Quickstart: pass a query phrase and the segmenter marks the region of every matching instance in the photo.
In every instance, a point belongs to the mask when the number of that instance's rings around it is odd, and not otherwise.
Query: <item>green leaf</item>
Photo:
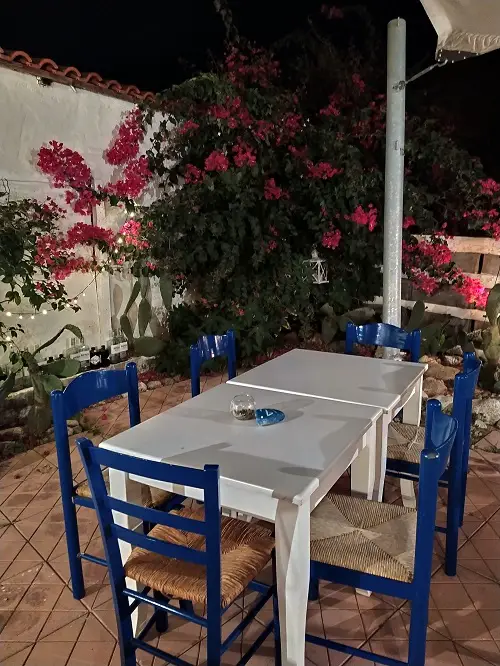
[[[120,317],[120,326],[122,331],[130,343],[133,339],[133,332],[131,324],[127,314],[125,314]]]
[[[54,336],[48,341],[36,349],[33,353],[33,356],[37,354],[42,350],[48,347],[54,343],[62,334],[66,330],[71,332],[81,341],[83,341],[83,335],[79,327],[72,324],[67,324]]]
[[[36,435],[41,435],[50,427],[52,420],[50,407],[44,407],[37,405],[33,405],[28,415],[27,425],[30,432]]]
[[[13,389],[15,384],[15,380],[16,374],[15,372],[10,372],[6,379],[0,387],[0,405],[3,402]]]
[[[76,375],[80,369],[80,362],[75,359],[59,359],[42,367],[42,372],[45,374],[51,374],[60,377],[68,377]]]
[[[330,317],[334,316],[334,310],[332,306],[327,303],[324,303],[319,310],[320,314]]]
[[[164,305],[167,311],[171,310],[172,305],[173,289],[172,280],[168,274],[163,274],[159,280],[159,286],[162,299]]]
[[[142,298],[145,299],[148,293],[148,292],[150,285],[150,278],[144,276],[140,278],[140,290]]]
[[[53,390],[63,390],[64,386],[60,379],[54,375],[49,374],[47,375],[42,375],[41,380],[44,388],[49,395]]]
[[[415,304],[412,310],[409,321],[405,329],[407,332],[411,332],[420,328],[423,322],[425,314],[425,303],[421,300],[415,302]]]
[[[135,353],[141,356],[155,356],[161,353],[165,347],[165,342],[157,338],[146,336],[136,338],[133,343]]]
[[[152,312],[151,305],[148,300],[143,298],[140,303],[138,311],[138,317],[139,335],[143,337],[151,320]]]
[[[338,327],[336,322],[330,318],[325,318],[322,320],[321,331],[321,335],[324,342],[328,344],[333,340],[337,332]]]
[[[486,313],[489,321],[492,326],[494,326],[497,324],[500,313],[500,284],[496,284],[490,291],[487,302],[486,307]]]
[[[130,296],[124,311],[124,315],[126,315],[136,300],[138,296],[141,289],[141,285],[140,280],[137,280],[133,286]],[[123,331],[123,326],[122,329]]]

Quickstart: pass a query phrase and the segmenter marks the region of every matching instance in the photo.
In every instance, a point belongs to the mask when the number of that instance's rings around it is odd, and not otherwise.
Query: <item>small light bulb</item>
[[[19,315],[19,319],[22,320],[23,319],[23,315]]]
[[[130,218],[134,218],[135,216],[135,212],[133,211],[129,214]]]
[[[5,342],[9,342],[11,341],[11,337],[10,336],[6,336],[5,340],[7,341]]]
[[[84,291],[81,295],[83,296],[81,297],[86,297],[84,296],[86,295]]]
[[[123,237],[120,236],[117,240],[118,245],[119,244],[123,244],[124,240],[123,242]]]
[[[33,320],[35,319],[35,316],[33,315],[31,315],[30,319]]]
[[[78,302],[76,297],[73,301],[73,303],[75,306]]]
[[[47,315],[47,310],[45,309],[42,310],[42,315]]]
[[[7,311],[6,314],[7,317],[11,317],[12,315],[13,314],[9,311]]]
[[[69,309],[70,308],[70,304],[68,303],[66,303],[65,306],[66,309]]]
[[[115,254],[119,252],[118,248],[115,248],[114,252]]]

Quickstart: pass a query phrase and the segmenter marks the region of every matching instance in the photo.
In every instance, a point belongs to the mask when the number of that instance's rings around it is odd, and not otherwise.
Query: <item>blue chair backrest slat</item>
[[[167,542],[115,524],[112,524],[109,528],[110,535],[116,539],[129,543],[134,546],[139,547],[151,552],[174,559],[186,561],[196,564],[206,565],[207,561],[207,553],[183,546]]]
[[[427,592],[431,574],[438,490],[438,482],[447,466],[454,444],[458,427],[456,419],[441,412],[441,404],[436,400],[428,400],[427,407],[425,442],[425,447],[421,454],[419,476],[419,488],[417,508],[417,519],[414,574],[413,584],[425,595]]]
[[[355,343],[359,344],[380,346],[394,348],[410,352],[411,361],[415,362],[419,361],[420,355],[421,335],[419,330],[408,332],[396,326],[383,323],[375,323],[356,326],[353,322],[348,322],[346,330],[346,353],[352,354]]]
[[[469,448],[472,418],[472,402],[477,384],[481,365],[480,360],[476,358],[475,353],[466,353],[464,356],[464,367],[463,372],[456,375],[454,383],[453,406],[453,415],[457,420],[459,424],[459,430],[457,436],[461,446]]]
[[[233,330],[228,330],[224,335],[202,335],[195,344],[191,345],[190,352],[190,363],[192,394],[193,397],[200,393],[200,373],[202,364],[217,357],[227,357],[228,365],[228,376],[230,380],[236,376],[236,352],[235,335]]]
[[[103,500],[111,509],[153,524],[159,524],[175,529],[202,535],[206,535],[206,527],[205,522],[183,517],[171,512],[162,511],[141,505],[135,505],[109,496]]]
[[[117,608],[123,607],[121,600],[125,584],[125,580],[118,542],[119,539],[165,556],[206,566],[207,592],[207,604],[221,610],[221,511],[219,495],[219,475],[218,466],[207,465],[203,470],[171,465],[155,461],[145,460],[95,447],[89,439],[81,438],[77,442],[89,483],[96,510],[111,578],[114,601]],[[199,521],[188,520],[186,524],[197,523],[195,534],[203,528],[206,534],[204,551],[169,543],[159,539],[130,530],[115,523],[111,502],[105,485],[101,465],[105,465],[114,470],[136,474],[147,479],[183,486],[188,486],[202,490],[205,502],[203,520]],[[125,502],[120,502],[120,512],[138,517],[147,514],[147,510],[143,507]]]

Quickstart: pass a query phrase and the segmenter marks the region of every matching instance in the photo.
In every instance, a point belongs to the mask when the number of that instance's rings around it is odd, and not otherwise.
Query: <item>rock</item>
[[[422,401],[427,401],[429,398],[428,394],[424,391],[422,391]]]
[[[423,381],[423,391],[427,394],[428,398],[432,398],[435,396],[443,396],[446,392],[446,387],[445,383],[441,380],[436,378],[430,377],[425,377]]]
[[[12,427],[6,429],[0,430],[0,441],[3,442],[14,441],[18,441],[23,439],[25,433],[23,427]]]
[[[481,329],[477,329],[467,334],[468,340],[476,344],[482,343],[482,338],[483,330]]]
[[[350,311],[346,313],[346,316],[356,324],[363,324],[369,321],[374,317],[376,313],[374,309],[368,306],[364,306]]]
[[[427,355],[423,355],[419,360],[419,362],[429,364],[435,364],[439,363],[438,359],[435,357]]]
[[[492,425],[500,420],[500,400],[495,398],[488,398],[481,400],[473,400],[473,413],[477,415],[483,421],[488,425]]]
[[[442,407],[442,411],[446,413],[451,413],[453,404],[453,396],[447,395],[439,395],[434,398],[440,401]]]
[[[133,362],[137,365],[137,369],[139,374],[150,370],[154,368],[156,364],[156,359],[153,357],[147,357],[142,356],[138,357],[133,357],[127,360],[129,362]]]
[[[479,429],[488,429],[488,424],[483,421],[479,419],[476,419],[474,423],[474,426]]]
[[[453,381],[456,375],[459,371],[459,368],[455,368],[442,365],[437,363],[432,363],[429,367],[425,374],[425,378],[434,378],[445,382],[449,381]]]
[[[19,441],[2,441],[0,444],[0,460],[6,459],[11,457],[26,450],[25,442]]]
[[[150,390],[156,389],[162,387],[162,382],[158,380],[152,380],[147,383],[147,389]]]
[[[144,392],[147,391],[147,385],[143,382],[139,382],[139,386],[138,384],[139,390],[140,392]]]
[[[453,355],[449,354],[451,355],[445,355],[443,358],[443,364],[446,366],[456,367],[462,365],[463,360],[461,356]]]
[[[451,356],[458,356],[463,357],[463,351],[461,346],[459,345],[457,345],[449,350],[448,353]]]
[[[80,425],[78,421],[73,419],[69,419],[67,422],[67,426],[71,428],[76,428]]]

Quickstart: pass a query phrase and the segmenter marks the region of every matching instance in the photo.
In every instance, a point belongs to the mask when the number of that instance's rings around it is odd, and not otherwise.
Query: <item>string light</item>
[[[31,315],[30,318],[32,320],[36,319],[35,318],[35,315]]]
[[[7,317],[11,317],[12,315],[13,314],[9,311],[7,311],[6,314]]]
[[[45,309],[42,310],[42,315],[47,315],[47,310]]]
[[[22,320],[23,319],[23,315],[21,315],[23,314],[19,315],[19,319]]]

